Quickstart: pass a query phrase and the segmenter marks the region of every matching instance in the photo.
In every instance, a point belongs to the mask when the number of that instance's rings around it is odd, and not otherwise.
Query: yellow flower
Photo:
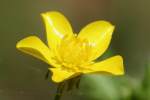
[[[112,35],[114,28],[114,26],[108,22],[102,20],[93,22],[84,27],[79,33],[78,35],[74,33],[68,20],[61,13],[53,11],[54,12],[49,12],[43,13],[41,14],[44,20],[46,28],[46,32],[47,36],[48,46],[45,45],[39,38],[35,36],[31,36],[24,39],[18,42],[16,47],[20,50],[35,57],[40,59],[54,67],[48,69],[53,72],[52,79],[55,82],[61,82],[65,80],[69,79],[82,74],[92,73],[96,72],[97,73],[105,72],[110,73],[114,75],[122,75],[124,74],[123,61],[122,57],[118,55],[107,59],[103,61],[97,62],[93,61],[96,59],[104,53],[108,47],[110,43]]]

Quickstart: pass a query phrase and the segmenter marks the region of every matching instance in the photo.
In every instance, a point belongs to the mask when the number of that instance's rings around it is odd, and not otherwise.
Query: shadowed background
[[[50,79],[45,81],[45,75],[47,71],[48,65],[39,60],[27,55],[20,52],[16,50],[15,46],[17,42],[25,37],[32,35],[39,36],[42,40],[46,42],[45,32],[44,25],[41,18],[40,13],[43,12],[56,10],[62,12],[70,21],[74,29],[74,33],[78,33],[82,27],[92,21],[99,20],[106,20],[112,22],[116,27],[112,40],[110,49],[103,55],[108,55],[109,51],[113,52],[108,56],[119,54],[123,56],[125,65],[126,75],[138,80],[143,76],[144,70],[145,65],[150,61],[149,53],[150,49],[150,31],[149,24],[150,12],[149,14],[150,5],[149,7],[150,1],[148,0],[87,0],[0,0],[0,100],[52,100],[53,97],[56,90],[56,85],[52,83]],[[116,89],[111,89],[111,85],[115,84],[105,79],[102,81],[99,81],[101,85],[104,81],[104,83],[108,89],[108,91],[113,91]],[[76,94],[66,93],[63,98],[65,99],[71,100],[75,99]],[[83,85],[87,83],[88,85],[92,76],[83,76]],[[83,99],[85,95],[78,91],[79,95],[81,95],[76,97]],[[109,100],[119,100],[117,97],[112,99],[106,99]],[[82,91],[84,91],[84,88],[91,87],[86,84]],[[93,76],[97,78],[101,80],[101,76]],[[91,100],[101,100],[99,99],[88,99]],[[103,89],[100,86],[99,89]],[[98,90],[97,93],[101,93]],[[105,82],[109,84],[105,84]]]

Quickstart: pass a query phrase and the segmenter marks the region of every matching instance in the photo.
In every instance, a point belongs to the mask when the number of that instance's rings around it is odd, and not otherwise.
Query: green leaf
[[[79,93],[78,93],[83,100],[128,100],[130,98],[131,92],[131,87],[128,85],[130,84],[127,79],[128,78],[123,77],[119,77],[107,75],[92,74],[94,75],[84,75],[82,79],[81,78],[80,89]]]
[[[150,98],[150,64],[148,64],[145,69],[145,73],[144,78],[142,84],[142,88],[141,89],[142,93],[141,91],[142,97],[141,96],[142,99],[140,100],[144,99],[145,100],[149,100]]]
[[[134,87],[134,89],[132,97],[133,100],[149,100],[150,98],[150,64],[146,66],[145,69],[144,75],[143,79],[139,82],[138,81],[139,84],[138,85]]]

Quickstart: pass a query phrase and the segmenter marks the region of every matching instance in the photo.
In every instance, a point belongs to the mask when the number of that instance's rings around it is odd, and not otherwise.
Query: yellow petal
[[[51,54],[50,50],[38,37],[34,36],[29,36],[31,37],[28,37],[22,40],[17,43],[16,48],[26,53],[31,55],[44,61],[48,63],[49,65],[51,61],[50,62],[51,58]]]
[[[84,39],[88,40],[89,44],[91,45],[92,49],[90,60],[93,60],[100,56],[105,52],[109,45],[111,40],[112,35],[114,28],[114,26],[108,22],[106,21],[96,21],[94,22],[89,24],[81,30],[81,31],[78,36],[78,38]]]
[[[103,61],[96,63],[92,65],[91,65],[89,69],[84,71],[83,73],[87,73],[100,72],[105,72],[110,73],[114,75],[123,75],[124,73],[123,60],[121,56],[116,56],[112,57]]]
[[[49,12],[43,13],[41,14],[45,24],[46,28],[47,40],[50,48],[55,49],[56,49],[56,48],[60,42],[63,37],[66,36],[72,36],[73,34],[72,28],[69,22],[61,13],[53,11],[54,12]]]
[[[62,68],[49,68],[49,70],[53,72],[52,79],[53,81],[57,83],[67,80],[76,76],[80,74],[78,73],[76,73],[72,71],[63,70]]]

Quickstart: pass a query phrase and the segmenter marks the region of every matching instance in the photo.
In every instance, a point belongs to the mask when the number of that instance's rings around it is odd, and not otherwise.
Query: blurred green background
[[[51,80],[45,80],[45,75],[47,71],[48,65],[39,60],[27,55],[20,52],[16,50],[15,46],[17,41],[27,36],[33,35],[37,35],[44,41],[46,41],[44,25],[41,18],[40,13],[43,12],[55,10],[62,12],[71,22],[75,32],[78,33],[82,27],[89,23],[89,22],[101,19],[103,20],[107,20],[113,23],[116,27],[112,40],[110,49],[105,53],[103,57],[108,57],[117,54],[123,55],[125,65],[126,75],[122,77],[114,77],[102,75],[87,75],[83,76],[81,80],[80,89],[70,92],[64,93],[62,100],[125,100],[150,100],[148,96],[150,93],[150,69],[145,67],[148,67],[150,63],[150,27],[149,23],[150,13],[150,0],[0,0],[0,100],[53,100],[54,95],[56,90],[56,84],[52,83]],[[143,70],[147,69],[146,72]]]

